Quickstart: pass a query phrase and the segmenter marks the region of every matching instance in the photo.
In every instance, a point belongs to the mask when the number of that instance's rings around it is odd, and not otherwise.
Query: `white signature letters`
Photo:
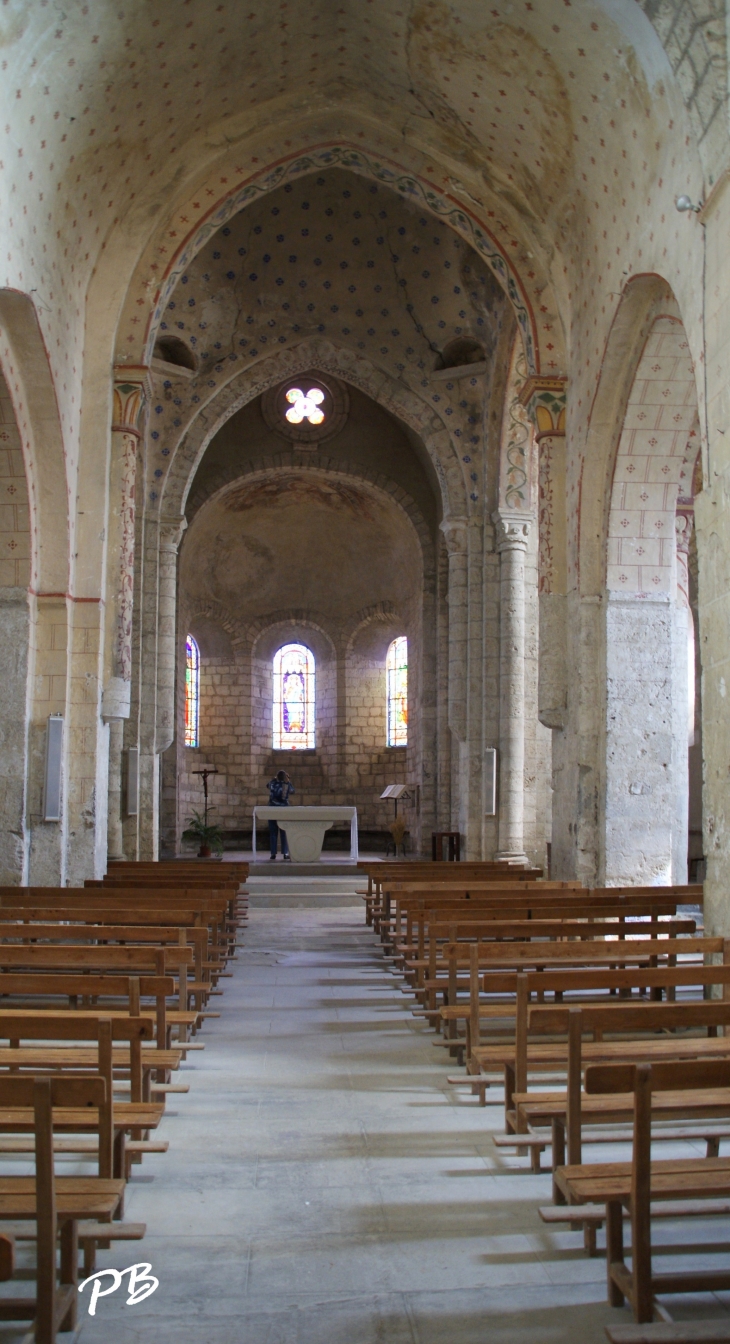
[[[109,1268],[99,1271],[86,1279],[77,1288],[81,1293],[87,1284],[92,1283],[91,1296],[88,1309],[91,1316],[96,1315],[96,1305],[99,1298],[113,1293],[121,1286],[123,1274],[129,1274],[128,1297],[125,1305],[137,1305],[151,1295],[159,1287],[159,1280],[149,1272],[151,1268],[151,1263],[141,1262],[121,1271]],[[110,1286],[103,1288],[101,1282],[105,1276],[111,1276],[112,1280]]]

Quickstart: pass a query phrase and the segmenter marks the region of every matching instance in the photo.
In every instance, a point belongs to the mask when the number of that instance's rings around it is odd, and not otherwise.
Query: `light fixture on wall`
[[[689,196],[682,194],[675,199],[675,206],[678,212],[683,213],[691,212],[699,214],[703,207],[702,201],[698,204],[694,204]]]

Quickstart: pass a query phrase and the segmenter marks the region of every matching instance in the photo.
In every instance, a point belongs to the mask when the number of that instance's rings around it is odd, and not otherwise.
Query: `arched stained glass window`
[[[408,655],[407,638],[403,636],[394,639],[388,650],[386,665],[387,693],[387,746],[398,747],[407,745],[408,707],[407,683],[408,677]]]
[[[192,635],[188,635],[186,639],[185,711],[185,747],[199,747],[199,712],[200,690],[199,680],[200,666],[200,657],[198,644]]]
[[[275,654],[273,664],[273,749],[298,749],[315,748],[315,662],[313,654],[306,646],[294,643],[282,646]]]

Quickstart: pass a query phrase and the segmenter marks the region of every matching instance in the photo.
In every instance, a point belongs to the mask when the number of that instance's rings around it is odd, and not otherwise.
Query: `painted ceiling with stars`
[[[363,355],[374,365],[407,382],[441,417],[460,453],[472,503],[477,499],[475,463],[481,461],[484,399],[488,399],[495,352],[505,320],[510,331],[516,329],[507,299],[488,267],[459,235],[393,192],[338,169],[291,182],[241,212],[216,233],[183,274],[167,303],[158,331],[159,338],[183,340],[198,366],[194,377],[170,373],[162,381],[162,394],[151,407],[152,499],[157,496],[171,454],[193,420],[241,370],[277,351],[317,337]],[[434,380],[430,375],[467,342],[485,360],[488,372],[477,377]]]

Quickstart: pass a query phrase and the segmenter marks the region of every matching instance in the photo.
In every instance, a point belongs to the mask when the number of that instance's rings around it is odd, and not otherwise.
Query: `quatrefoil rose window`
[[[328,374],[325,381],[315,372],[303,372],[263,394],[261,404],[263,416],[270,428],[285,436],[299,449],[314,449],[322,442],[331,438],[342,429],[347,418],[349,401],[345,385]]]
[[[306,393],[297,387],[292,387],[285,394],[286,401],[290,403],[290,407],[286,412],[286,419],[290,424],[299,425],[305,421],[312,425],[321,425],[325,419],[325,410],[321,407],[325,399],[325,392],[319,387],[310,388]]]

